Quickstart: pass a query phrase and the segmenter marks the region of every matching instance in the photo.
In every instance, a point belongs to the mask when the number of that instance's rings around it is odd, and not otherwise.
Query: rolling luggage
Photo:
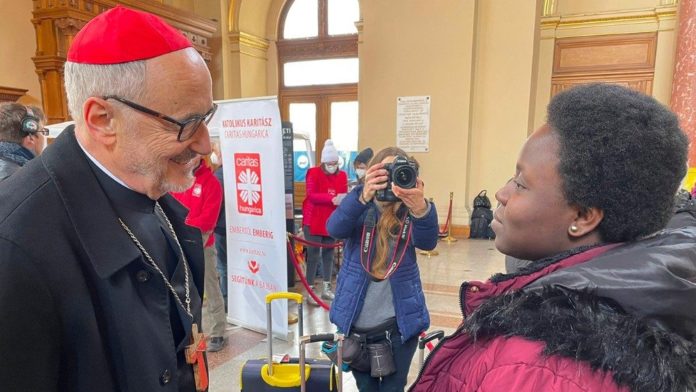
[[[300,355],[299,359],[301,387],[301,392],[314,392],[316,389],[309,389],[306,384],[307,378],[305,374],[306,366],[305,368],[306,359],[305,346],[307,343],[324,342],[335,342],[337,347],[337,360],[336,369],[342,369],[343,345],[343,335],[338,333],[334,334],[319,334],[300,337]],[[342,371],[337,371],[338,376],[336,384],[338,392],[342,392],[343,385],[342,376]]]
[[[249,360],[243,365],[241,373],[241,392],[269,392],[273,391],[296,392],[305,391],[301,387],[301,373],[305,374],[306,386],[306,391],[313,392],[325,391],[329,392],[338,391],[337,372],[336,368],[330,360],[304,359],[303,372],[300,371],[300,362],[298,358],[293,358],[289,362],[273,363],[271,304],[272,300],[281,299],[295,300],[298,304],[299,324],[299,336],[303,335],[302,295],[297,293],[282,292],[268,294],[266,297],[268,342],[268,359]]]

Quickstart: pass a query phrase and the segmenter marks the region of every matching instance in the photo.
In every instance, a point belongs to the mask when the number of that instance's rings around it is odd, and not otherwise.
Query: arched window
[[[350,163],[357,153],[358,141],[358,115],[357,88],[359,73],[357,44],[358,36],[355,23],[359,18],[359,0],[288,0],[282,11],[279,23],[278,55],[279,59],[279,90],[282,119],[293,122],[294,131],[308,135],[315,153],[309,160],[300,158],[306,148],[300,143],[296,144],[295,163],[299,160],[303,167],[296,167],[296,200],[301,203],[304,193],[304,174],[309,165],[319,162],[324,141],[331,138],[339,151],[342,167],[350,176],[354,176]]]

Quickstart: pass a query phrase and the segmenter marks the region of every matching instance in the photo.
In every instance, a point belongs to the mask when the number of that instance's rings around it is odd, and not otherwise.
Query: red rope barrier
[[[446,221],[442,230],[438,232],[438,236],[442,236],[443,237],[448,235],[450,222],[451,222],[452,212],[452,199],[450,199],[449,202],[448,212],[447,216]]]
[[[296,237],[288,232],[288,238],[286,242],[288,250],[290,253],[292,261],[297,272],[305,288],[310,296],[323,308],[328,311],[330,307],[320,299],[312,289],[302,271],[298,262],[292,245],[289,237]]]

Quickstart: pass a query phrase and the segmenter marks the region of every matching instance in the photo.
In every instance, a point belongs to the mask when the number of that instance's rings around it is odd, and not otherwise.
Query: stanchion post
[[[429,259],[431,256],[435,256],[439,255],[439,252],[437,250],[433,249],[434,250],[421,250],[420,249],[419,254],[427,256]],[[433,203],[433,198],[429,198],[429,202],[432,203]]]
[[[451,233],[452,221],[450,215],[450,218],[448,228],[448,233],[447,237],[442,238],[441,240],[446,242],[450,244],[457,241],[457,239],[452,236]],[[450,192],[450,196],[449,201],[451,206],[453,202],[453,192]]]

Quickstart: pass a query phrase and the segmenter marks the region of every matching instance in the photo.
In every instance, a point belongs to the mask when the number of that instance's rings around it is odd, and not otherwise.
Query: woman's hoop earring
[[[579,229],[578,228],[575,224],[572,224],[569,229],[571,233],[577,233]]]

